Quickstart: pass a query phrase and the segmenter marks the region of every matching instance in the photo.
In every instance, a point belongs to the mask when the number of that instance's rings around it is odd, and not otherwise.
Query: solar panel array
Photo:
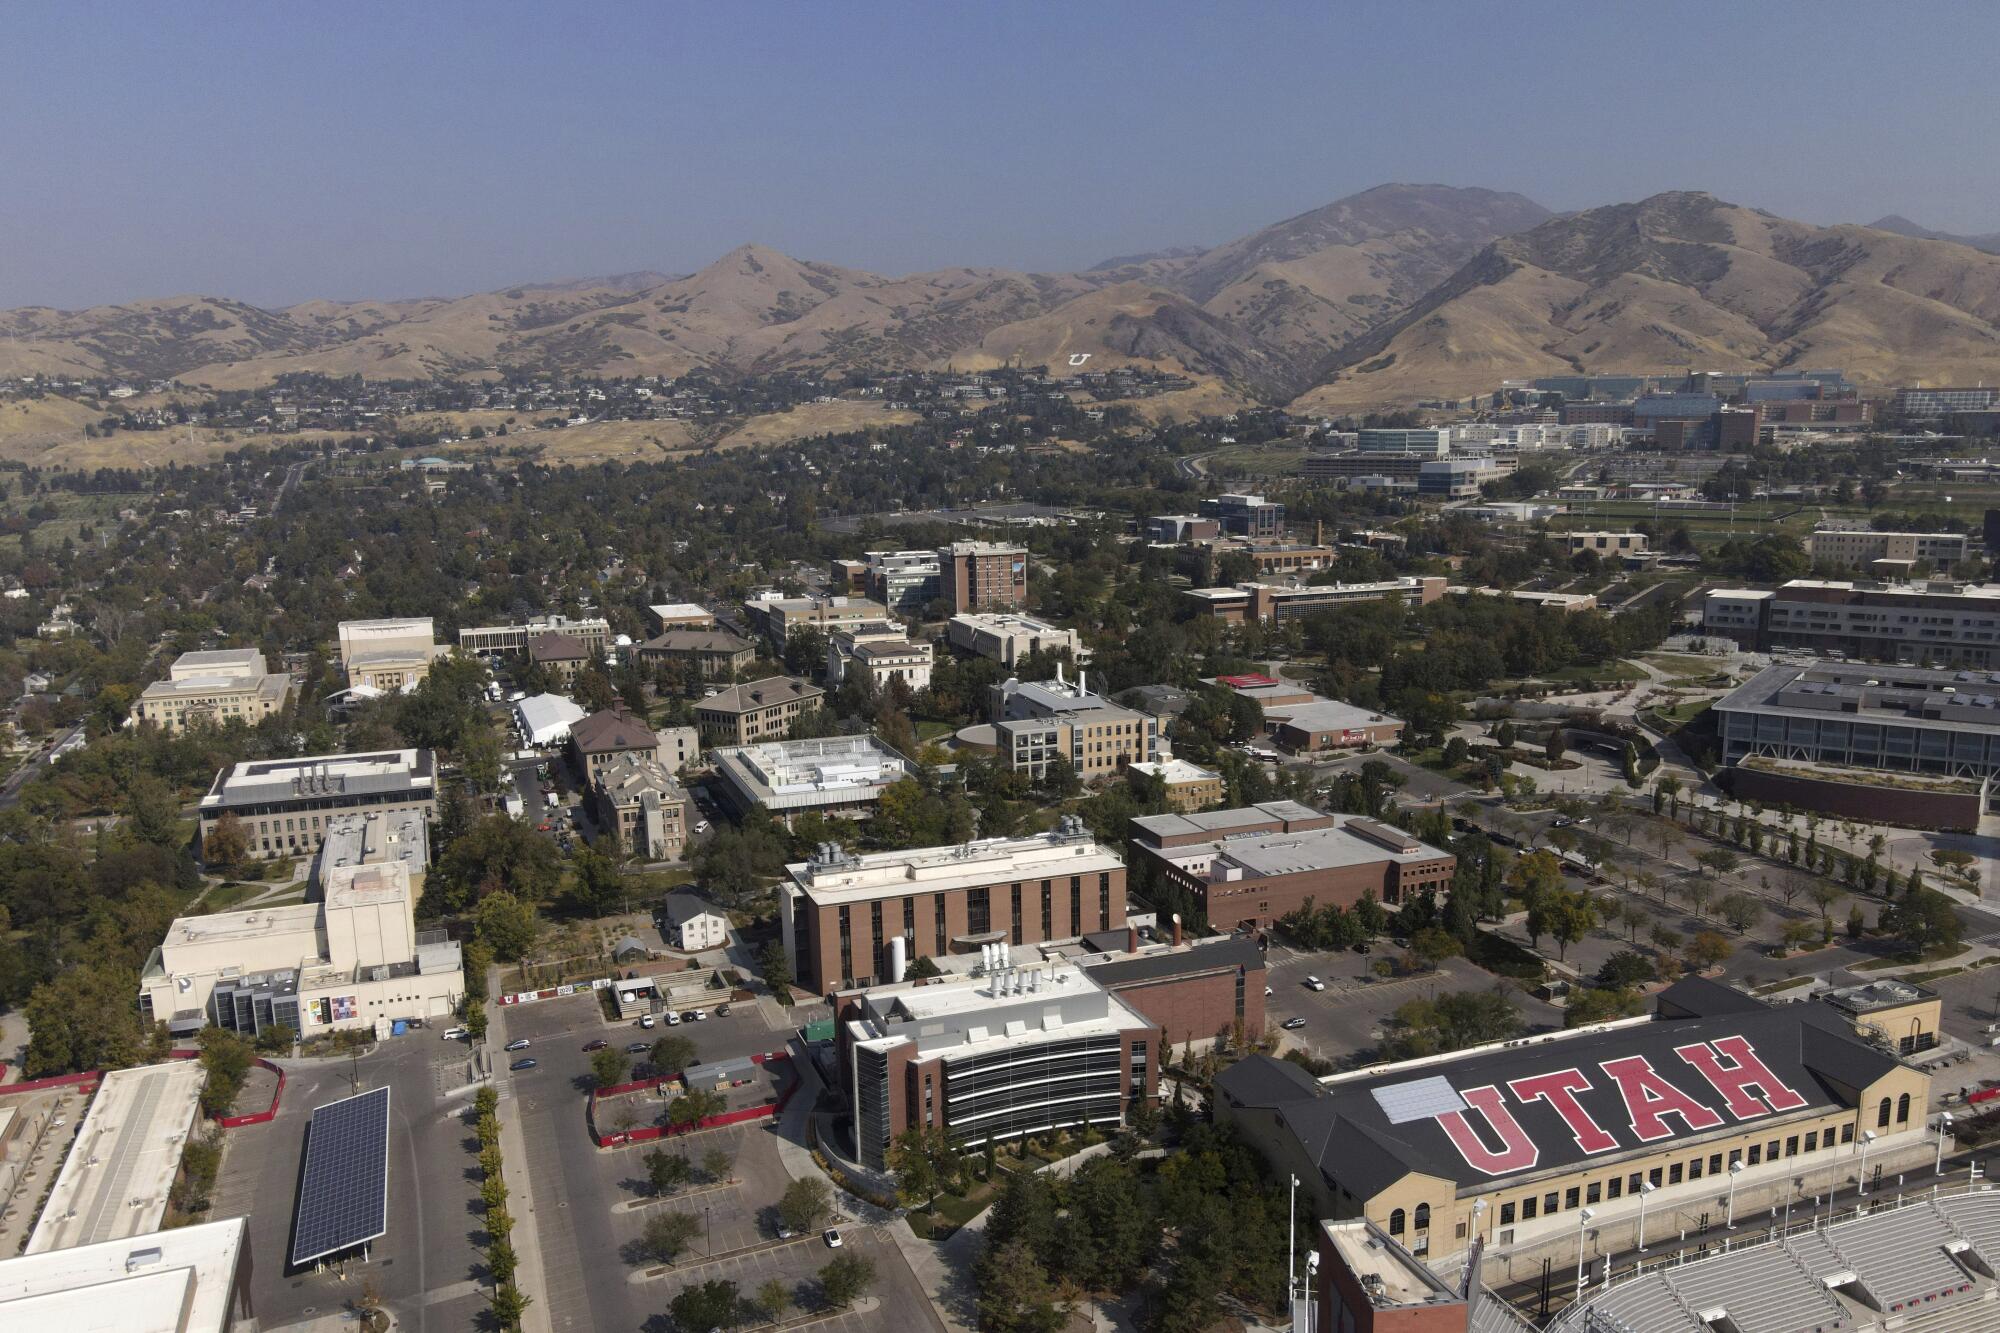
[[[383,1087],[316,1108],[309,1125],[290,1264],[297,1266],[379,1237],[386,1231],[387,1159],[390,1089]]]
[[[1374,1089],[1372,1095],[1391,1124],[1403,1124],[1465,1109],[1466,1103],[1444,1076],[1431,1076]]]

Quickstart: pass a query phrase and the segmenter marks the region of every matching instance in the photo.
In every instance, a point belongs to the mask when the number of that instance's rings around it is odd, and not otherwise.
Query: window
[[[1670,1165],[1666,1182],[1670,1185],[1677,1185],[1683,1182],[1684,1174],[1684,1166],[1678,1162]]]
[[[1655,1167],[1649,1172],[1648,1177],[1651,1184],[1656,1188],[1660,1187],[1663,1182],[1664,1173],[1662,1168]]]
[[[1590,1182],[1586,1190],[1585,1203],[1589,1205],[1596,1205],[1601,1201],[1602,1193],[1602,1188],[1599,1182]]]
[[[1069,880],[1070,900],[1070,934],[1082,934],[1081,877],[1072,875]]]
[[[941,957],[947,953],[946,903],[943,894],[933,896],[934,929],[935,935],[935,954]]]
[[[1631,1193],[1639,1193],[1642,1181],[1642,1174],[1635,1172],[1630,1175],[1627,1182],[1628,1188]]]
[[[1911,1100],[1910,1094],[1906,1092],[1899,1097],[1897,1107],[1897,1124],[1907,1124],[1910,1118]]]
[[[1818,1147],[1819,1132],[1816,1130],[1806,1133],[1804,1143],[1804,1151],[1808,1153],[1816,1151]]]
[[[1543,1199],[1543,1210],[1545,1214],[1552,1214],[1558,1211],[1560,1196],[1554,1192],[1548,1192]]]
[[[1877,1123],[1878,1128],[1886,1127],[1890,1124],[1891,1106],[1891,1099],[1885,1095],[1880,1101],[1878,1106]]]
[[[1841,1144],[1851,1144],[1854,1137],[1854,1126],[1850,1123],[1841,1125],[1840,1138]]]
[[[1780,1141],[1775,1139],[1765,1145],[1765,1160],[1770,1161],[1775,1161],[1779,1159],[1780,1153]]]
[[[1055,938],[1052,915],[1053,896],[1050,881],[1044,879],[1041,883],[1041,939],[1048,940]]]
[[[968,893],[968,933],[975,935],[983,934],[990,931],[990,889],[984,886],[971,888]]]
[[[1611,1200],[1619,1199],[1623,1193],[1624,1182],[1623,1178],[1613,1177],[1606,1182],[1606,1197]]]
[[[1731,1149],[1728,1154],[1729,1165],[1733,1167],[1743,1159],[1743,1149]]]
[[[1108,930],[1111,922],[1110,901],[1110,875],[1106,873],[1099,873],[1099,915],[1098,930]]]
[[[1011,944],[1018,946],[1024,943],[1022,919],[1022,887],[1019,883],[1011,884],[1011,913],[1010,920]]]
[[[1688,1165],[1688,1180],[1700,1179],[1704,1173],[1704,1160],[1698,1157],[1691,1160]]]
[[[1510,1226],[1516,1223],[1516,1203],[1508,1202],[1501,1205],[1499,1221],[1501,1226]]]
[[[1399,1208],[1392,1211],[1389,1222],[1389,1233],[1393,1236],[1400,1236],[1404,1234],[1406,1226],[1406,1215],[1405,1210]]]
[[[1797,1155],[1799,1148],[1799,1136],[1791,1135],[1785,1141],[1784,1156],[1789,1157]]]
[[[1414,1211],[1414,1223],[1415,1229],[1420,1231],[1427,1230],[1430,1224],[1431,1209],[1427,1203],[1420,1203]]]
[[[1521,1216],[1523,1220],[1532,1220],[1538,1216],[1539,1201],[1535,1196],[1530,1196],[1521,1201]]]

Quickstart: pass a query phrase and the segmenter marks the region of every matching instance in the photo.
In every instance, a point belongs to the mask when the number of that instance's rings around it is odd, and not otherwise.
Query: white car
[[[681,1020],[678,1013],[669,1009],[665,1014],[665,1021],[668,1026],[678,1026]]]
[[[824,1242],[829,1249],[837,1249],[842,1247],[843,1241],[840,1232],[834,1228],[827,1228],[823,1234]]]
[[[694,826],[694,832],[699,833],[707,833],[710,829],[709,821],[704,819],[696,822]]]
[[[639,1021],[639,1027],[650,1029],[656,1025],[656,1020],[653,1014],[648,1013],[642,1015]]]
[[[1308,975],[1304,980],[1304,984],[1307,988],[1316,992],[1320,992],[1326,989],[1325,983],[1315,975]]]
[[[444,1040],[461,1040],[470,1038],[469,1029],[462,1026],[456,1026],[444,1030],[441,1035]]]
[[[702,1009],[696,1009],[691,1012],[691,1018],[696,1021],[706,1021],[709,1015],[707,1011]]]

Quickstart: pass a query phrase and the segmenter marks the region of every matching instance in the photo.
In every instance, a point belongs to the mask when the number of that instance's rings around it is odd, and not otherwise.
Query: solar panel
[[[1446,1078],[1438,1075],[1373,1089],[1372,1094],[1391,1124],[1403,1124],[1465,1109],[1465,1103]]]
[[[386,1086],[316,1108],[310,1121],[295,1221],[291,1266],[298,1266],[379,1237],[386,1232],[387,1155],[390,1091]]]

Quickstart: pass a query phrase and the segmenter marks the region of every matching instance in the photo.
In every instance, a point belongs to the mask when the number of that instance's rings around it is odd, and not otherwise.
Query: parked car
[[[652,1029],[656,1024],[656,1018],[650,1013],[642,1015],[639,1020],[639,1026],[646,1029]]]
[[[1316,992],[1324,991],[1326,987],[1324,982],[1315,975],[1308,975],[1304,980],[1305,987]]]
[[[583,1052],[588,1053],[606,1049],[608,1044],[606,1040],[602,1039],[593,1039],[585,1044],[582,1048]]]
[[[444,1040],[453,1040],[470,1039],[469,1029],[461,1026],[455,1026],[445,1030],[441,1035]]]
[[[1264,993],[1267,998],[1275,995],[1275,992],[1271,986],[1267,985],[1264,989]]]
[[[725,1003],[717,1007],[715,1014],[718,1018],[727,1016],[730,1011],[730,1005]]]
[[[531,1040],[527,1038],[518,1038],[507,1043],[504,1049],[509,1052],[527,1049],[531,1044]]]
[[[674,1011],[668,1010],[664,1015],[667,1026],[677,1026],[681,1021],[679,1014]]]
[[[827,1228],[822,1235],[827,1248],[837,1249],[842,1247],[843,1241],[840,1232],[835,1228]]]
[[[777,1227],[776,1234],[778,1239],[783,1240],[788,1240],[793,1238],[798,1234],[784,1224],[780,1223]]]
[[[708,1016],[707,1011],[700,1009],[694,1009],[687,1012],[684,1016],[687,1021],[705,1021]]]
[[[1306,1018],[1296,1016],[1284,1021],[1280,1026],[1287,1031],[1296,1031],[1306,1026]]]
[[[533,1058],[524,1058],[513,1061],[509,1066],[510,1070],[516,1072],[528,1070],[538,1067],[538,1061]]]
[[[641,1042],[635,1042],[627,1044],[626,1050],[626,1054],[643,1054],[649,1052],[651,1048],[649,1043]]]

